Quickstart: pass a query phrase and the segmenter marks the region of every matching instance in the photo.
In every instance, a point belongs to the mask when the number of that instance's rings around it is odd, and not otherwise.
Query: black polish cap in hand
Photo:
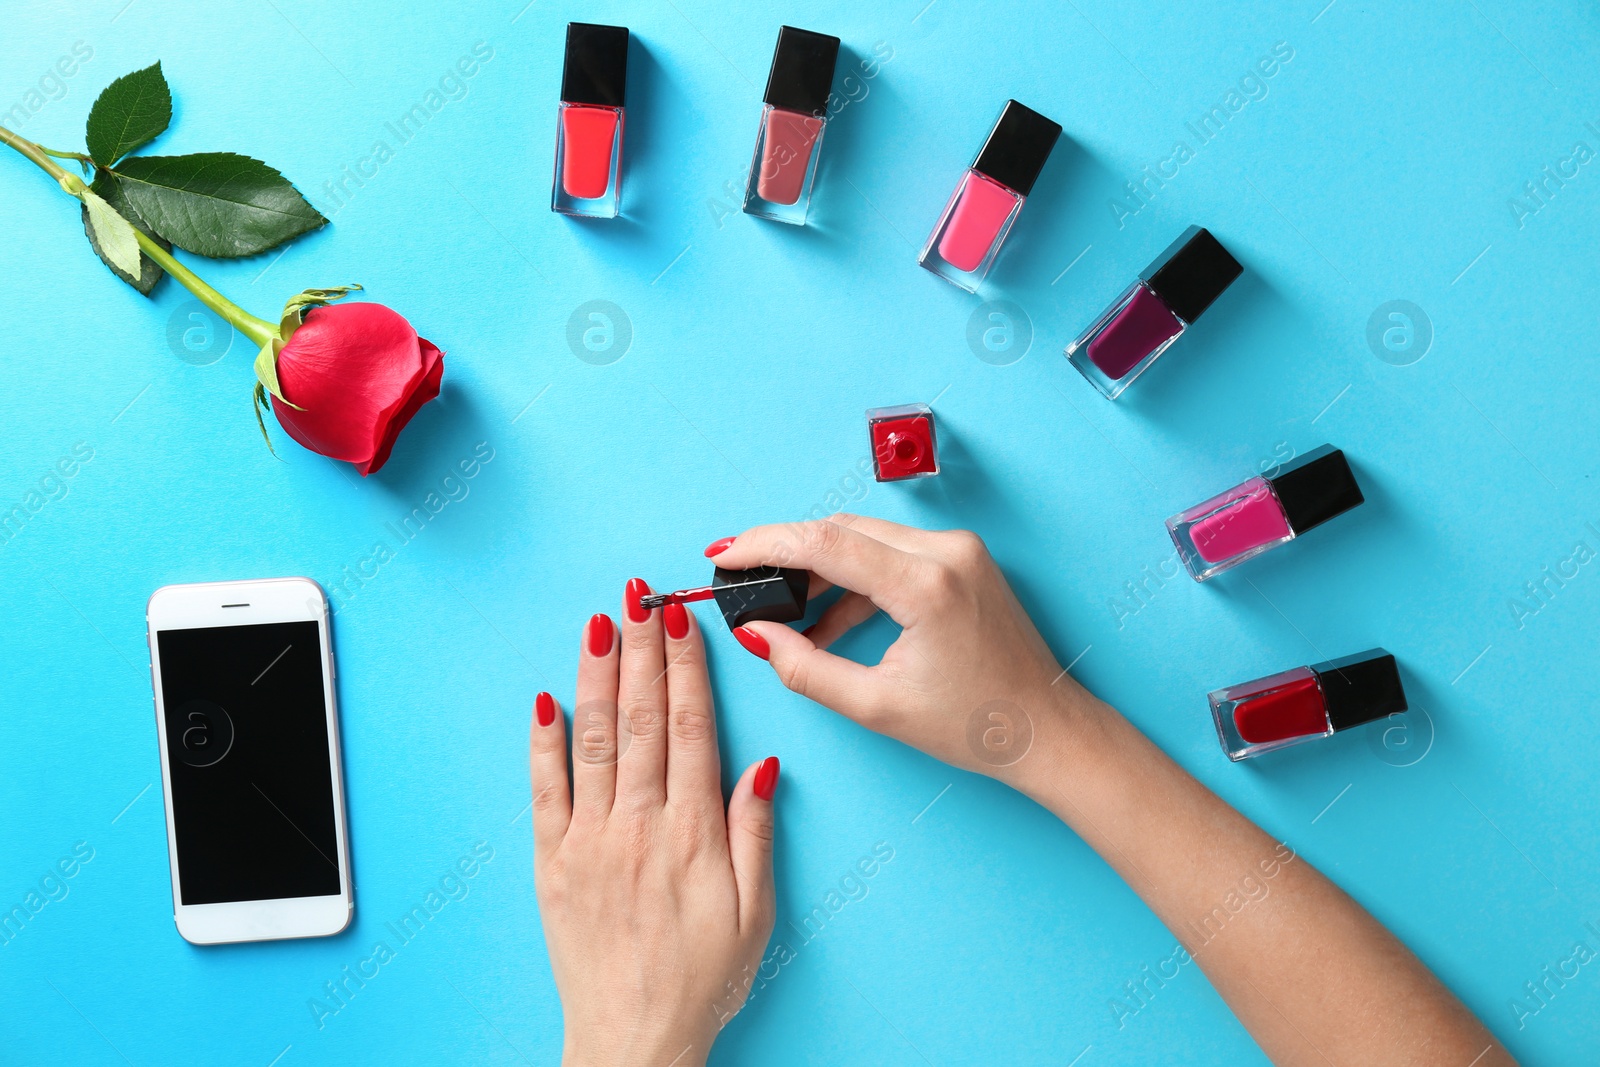
[[[805,570],[769,567],[746,570],[715,569],[711,587],[720,610],[730,629],[735,629],[751,621],[793,622],[805,616],[810,575]]]

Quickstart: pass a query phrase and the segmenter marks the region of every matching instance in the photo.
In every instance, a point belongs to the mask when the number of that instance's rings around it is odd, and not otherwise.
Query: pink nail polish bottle
[[[1062,126],[1014,100],[1008,101],[974,162],[961,179],[920,254],[920,265],[968,292],[974,292],[988,272],[1059,137]]]
[[[1342,451],[1327,444],[1311,451],[1284,466],[1273,476],[1258,476],[1182,512],[1167,521],[1167,527],[1185,567],[1196,581],[1203,581],[1294,538],[1363,502],[1364,498]]]
[[[1193,225],[1142,272],[1139,278],[1078,338],[1065,349],[1067,358],[1103,395],[1114,399],[1177,340],[1242,272],[1242,267],[1208,230]]]

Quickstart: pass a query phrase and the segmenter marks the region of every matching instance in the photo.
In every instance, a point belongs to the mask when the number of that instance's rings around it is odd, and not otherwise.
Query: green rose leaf
[[[164,273],[161,267],[146,255],[140,254],[138,274],[134,274],[120,269],[107,255],[96,236],[87,204],[82,210],[84,228],[93,249],[113,273],[147,297]],[[156,235],[133,211],[114,176],[102,170],[90,187],[91,191],[105,201],[119,215],[164,247],[170,250],[170,243]]]
[[[213,258],[252,256],[325,224],[329,221],[310,205],[280,173],[259,160],[233,153],[199,153],[179,157],[139,156],[127,159],[115,169],[132,208],[160,235],[186,251]]]
[[[90,189],[83,192],[83,205],[88,217],[92,242],[96,250],[113,268],[126,277],[137,275],[141,270],[141,253],[133,227],[102,198]]]
[[[151,141],[168,127],[172,115],[171,94],[158,62],[149,67],[126,75],[111,83],[97,98],[87,120],[86,141],[90,157],[100,167],[109,167],[127,153]]]

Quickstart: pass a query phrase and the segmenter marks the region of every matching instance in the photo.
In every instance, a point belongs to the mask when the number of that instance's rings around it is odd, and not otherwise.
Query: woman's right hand
[[[1037,731],[1055,731],[1065,720],[1100,706],[1063,671],[978,536],[966,531],[931,532],[868,517],[840,514],[826,520],[757,527],[707,548],[718,566],[736,570],[772,565],[810,570],[812,597],[836,584],[847,590],[805,634],[773,622],[750,622],[734,633],[747,650],[769,660],[784,685],[874,730],[896,738],[950,764],[1001,778],[1029,749]],[[882,609],[903,631],[876,666],[866,666],[825,651],[832,642]]]

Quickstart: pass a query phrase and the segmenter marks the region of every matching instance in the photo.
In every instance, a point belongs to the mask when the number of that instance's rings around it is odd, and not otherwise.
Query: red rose
[[[294,408],[273,398],[272,409],[282,427],[298,442],[314,452],[352,463],[363,476],[378,470],[388,459],[396,437],[422,405],[438,396],[445,353],[418,334],[401,315],[377,303],[348,303],[311,307],[277,356],[276,373],[282,395]]]

